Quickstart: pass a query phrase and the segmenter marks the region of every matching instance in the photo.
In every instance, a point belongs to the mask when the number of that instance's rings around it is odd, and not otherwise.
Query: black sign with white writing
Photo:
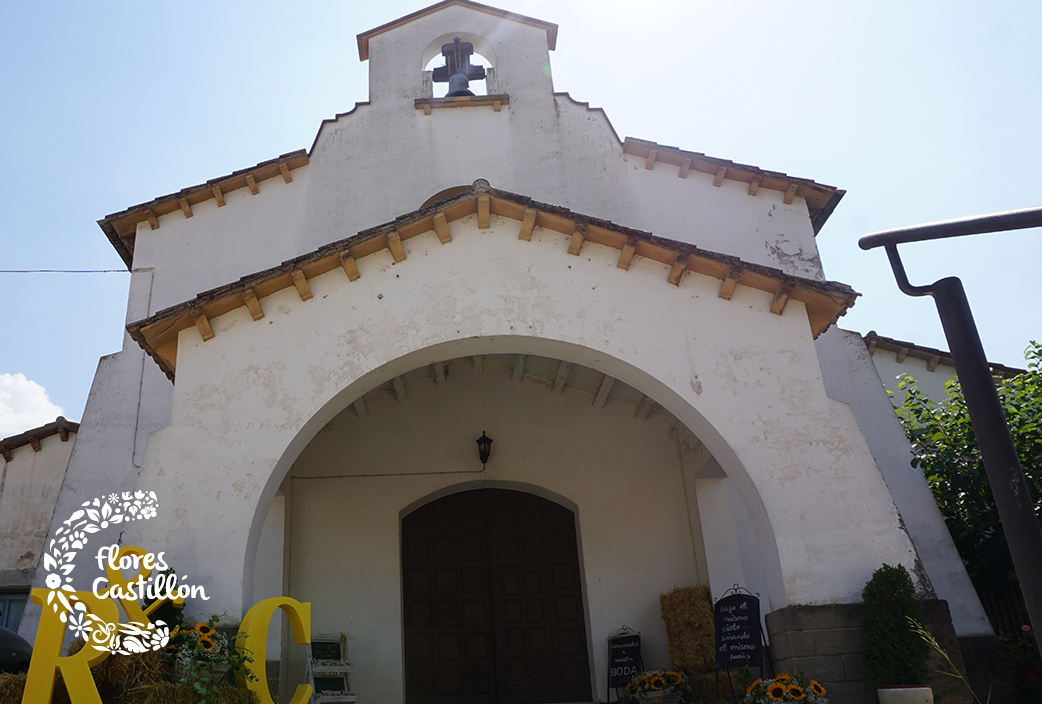
[[[734,594],[718,601],[715,606],[714,621],[715,627],[716,663],[718,668],[727,669],[759,665],[761,658],[759,599],[751,595]]]
[[[609,638],[609,688],[623,687],[628,684],[632,677],[642,670],[641,649],[641,640],[640,635],[633,634]]]

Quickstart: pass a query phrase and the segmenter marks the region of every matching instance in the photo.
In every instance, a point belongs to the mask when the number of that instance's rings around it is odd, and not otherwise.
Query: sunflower
[[[636,681],[630,681],[626,686],[626,691],[627,695],[632,696],[635,692],[638,686]]]
[[[202,647],[203,651],[207,653],[211,653],[215,651],[216,645],[214,641],[208,637],[199,637],[198,645]]]
[[[789,696],[798,701],[802,700],[806,697],[806,693],[803,687],[796,683],[788,685],[787,692]]]
[[[672,686],[677,686],[681,684],[681,677],[679,673],[672,671],[668,671],[663,674],[668,684]]]
[[[775,676],[774,681],[781,683],[787,683],[795,679],[790,675],[786,673],[782,673]]]
[[[650,678],[650,685],[653,690],[661,690],[666,687],[666,683],[665,678],[660,675],[655,675]]]
[[[747,689],[747,693],[751,693],[757,686],[763,682],[762,678],[757,678]]]
[[[209,637],[214,633],[214,629],[206,623],[197,623],[197,624],[194,630],[201,636],[205,637]]]
[[[767,689],[767,695],[770,700],[775,701],[782,701],[787,693],[788,689],[785,684],[778,682],[773,682]]]
[[[811,680],[809,684],[811,690],[816,696],[823,697],[826,693],[826,689],[819,683],[817,681]]]

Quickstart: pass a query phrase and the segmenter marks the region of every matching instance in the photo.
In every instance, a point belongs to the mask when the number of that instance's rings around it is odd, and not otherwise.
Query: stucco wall
[[[873,363],[888,352],[878,350],[871,357],[859,333],[833,328],[818,338],[816,343],[826,387],[831,398],[850,404],[866,437],[929,578],[918,573],[917,578],[925,589],[933,588],[937,597],[948,602],[954,627],[960,636],[990,635],[992,630],[924,477],[921,472],[911,466],[912,454],[898,418],[894,413]]]
[[[27,444],[12,450],[10,462],[0,458],[0,587],[26,587],[30,585],[44,549],[55,504],[74,444],[75,434],[70,434],[67,441],[62,441],[57,434],[39,440],[39,452]]]
[[[886,390],[893,392],[893,404],[902,405],[905,393],[899,387],[899,375],[906,374],[915,379],[917,387],[929,398],[937,402],[947,398],[945,384],[956,376],[954,367],[939,363],[932,372],[927,367],[927,361],[916,357],[908,356],[901,362],[897,362],[897,353],[877,348],[870,357]]]
[[[419,208],[429,197],[445,189],[487,178],[492,186],[597,217],[810,278],[824,279],[805,202],[799,197],[786,206],[781,192],[764,189],[749,197],[747,185],[726,179],[716,188],[711,175],[693,172],[681,179],[675,166],[663,164],[645,170],[645,160],[626,155],[605,114],[552,91],[545,31],[504,22],[485,13],[454,6],[376,37],[370,42],[371,100],[320,126],[307,166],[293,171],[290,185],[278,177],[260,182],[255,197],[245,188],[225,194],[225,207],[210,199],[195,206],[190,220],[179,211],[160,217],[157,231],[141,222],[136,233],[134,267],[154,269],[155,282],[145,306],[152,313],[219,286]],[[435,109],[428,117],[412,103],[423,91],[421,56],[430,41],[441,35],[464,31],[485,37],[495,47],[498,89],[510,94],[510,104],[497,113],[490,107]]]
[[[254,323],[243,308],[211,321],[217,337],[204,344],[195,329],[181,333],[171,426],[152,434],[138,484],[160,491],[171,512],[131,528],[153,545],[177,535],[187,572],[215,588],[217,611],[239,609],[247,543],[289,466],[315,433],[358,396],[400,373],[437,360],[490,352],[523,352],[567,359],[612,375],[650,395],[692,430],[713,454],[742,497],[761,547],[772,605],[855,599],[872,569],[883,561],[913,563],[913,551],[851,411],[826,396],[803,307],[792,301],[782,317],[769,313],[770,295],[740,287],[730,302],[717,298],[718,281],[688,273],[678,288],[664,283],[665,266],[637,260],[628,272],[615,268],[615,251],[589,244],[578,258],[565,254],[563,236],[538,229],[529,243],[517,240],[517,223],[493,218],[493,229],[481,232],[472,218],[454,223],[452,243],[442,246],[433,234],[407,242],[408,260],[396,266],[382,253],[361,261],[362,279],[351,284],[340,271],[312,279],[313,299],[303,303],[292,289],[264,298],[265,319]],[[194,512],[205,512],[206,522],[190,521]]]

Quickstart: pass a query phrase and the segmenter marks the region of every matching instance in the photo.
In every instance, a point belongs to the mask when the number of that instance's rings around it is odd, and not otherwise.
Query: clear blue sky
[[[899,294],[882,251],[859,251],[857,237],[879,229],[1042,204],[1042,141],[1039,137],[1042,3],[1032,0],[999,3],[878,1],[871,3],[800,0],[790,2],[545,0],[504,0],[497,6],[560,24],[558,47],[551,55],[555,89],[604,108],[618,133],[816,180],[849,191],[817,238],[827,275],[864,294],[840,326],[946,348],[932,302]],[[355,35],[426,6],[422,0],[378,2],[97,2],[5,3],[0,13],[0,143],[6,161],[0,172],[0,269],[121,269],[122,263],[95,222],[104,215],[310,145],[321,121],[367,98],[367,65],[358,61]],[[121,349],[128,274],[0,274],[0,375],[21,375],[42,387],[71,420],[80,418],[99,357]],[[1042,274],[1042,230],[908,246],[902,250],[914,284],[956,274],[964,279],[990,359],[1017,367],[1028,339],[1042,339],[1042,317],[1034,284]],[[12,404],[27,403],[17,383]],[[27,429],[17,423],[1,436]]]

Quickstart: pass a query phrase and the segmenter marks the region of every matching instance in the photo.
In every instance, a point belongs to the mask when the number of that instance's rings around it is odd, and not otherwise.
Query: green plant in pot
[[[928,682],[930,647],[912,628],[910,619],[922,624],[923,615],[915,594],[915,588],[907,570],[901,564],[895,567],[884,564],[876,570],[862,592],[863,604],[863,631],[864,635],[862,659],[877,686],[880,704],[893,704],[932,703],[934,698]]]

